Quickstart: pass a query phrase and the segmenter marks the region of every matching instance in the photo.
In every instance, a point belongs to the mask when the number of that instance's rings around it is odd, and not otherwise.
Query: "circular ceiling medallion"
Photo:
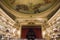
[[[17,11],[17,12],[30,14],[33,13],[33,14],[40,13],[47,10],[48,9],[54,5],[57,0],[4,0],[11,8]]]

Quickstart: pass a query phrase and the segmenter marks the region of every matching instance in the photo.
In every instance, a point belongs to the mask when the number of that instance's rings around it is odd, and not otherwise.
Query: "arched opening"
[[[26,39],[35,37],[33,38],[35,39],[42,39],[42,29],[41,25],[23,25],[22,28],[21,35],[21,39]]]

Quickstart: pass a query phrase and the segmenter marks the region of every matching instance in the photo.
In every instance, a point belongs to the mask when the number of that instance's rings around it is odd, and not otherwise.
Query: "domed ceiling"
[[[33,14],[40,13],[47,10],[54,5],[57,0],[4,0],[5,3],[9,5],[12,9],[16,10],[17,12],[30,14],[33,13]]]

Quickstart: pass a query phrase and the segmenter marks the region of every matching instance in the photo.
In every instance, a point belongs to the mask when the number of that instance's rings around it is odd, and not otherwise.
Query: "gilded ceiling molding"
[[[59,0],[57,0],[53,6],[46,11],[40,13],[34,14],[26,14],[18,12],[12,9],[11,10],[11,6],[10,8],[6,3],[2,1],[1,6],[2,4],[5,9],[6,7],[5,11],[6,10],[16,16],[17,16],[17,17],[22,15],[23,16],[27,16],[25,15],[29,16],[27,15],[32,16],[37,16],[38,14],[38,17],[45,17],[51,13],[52,11],[53,13],[53,10],[57,9],[59,5]],[[58,4],[58,5],[57,6],[57,4]],[[9,11],[9,9],[10,9],[10,10]]]

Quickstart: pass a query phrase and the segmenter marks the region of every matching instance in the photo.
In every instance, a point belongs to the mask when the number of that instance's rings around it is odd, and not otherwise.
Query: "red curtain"
[[[22,28],[21,37],[22,39],[26,39],[26,35],[28,31],[28,28]]]
[[[37,39],[42,39],[42,32],[41,28],[33,28],[33,30],[35,33]],[[26,39],[26,35],[29,30],[29,28],[22,28],[21,37],[22,39]]]

